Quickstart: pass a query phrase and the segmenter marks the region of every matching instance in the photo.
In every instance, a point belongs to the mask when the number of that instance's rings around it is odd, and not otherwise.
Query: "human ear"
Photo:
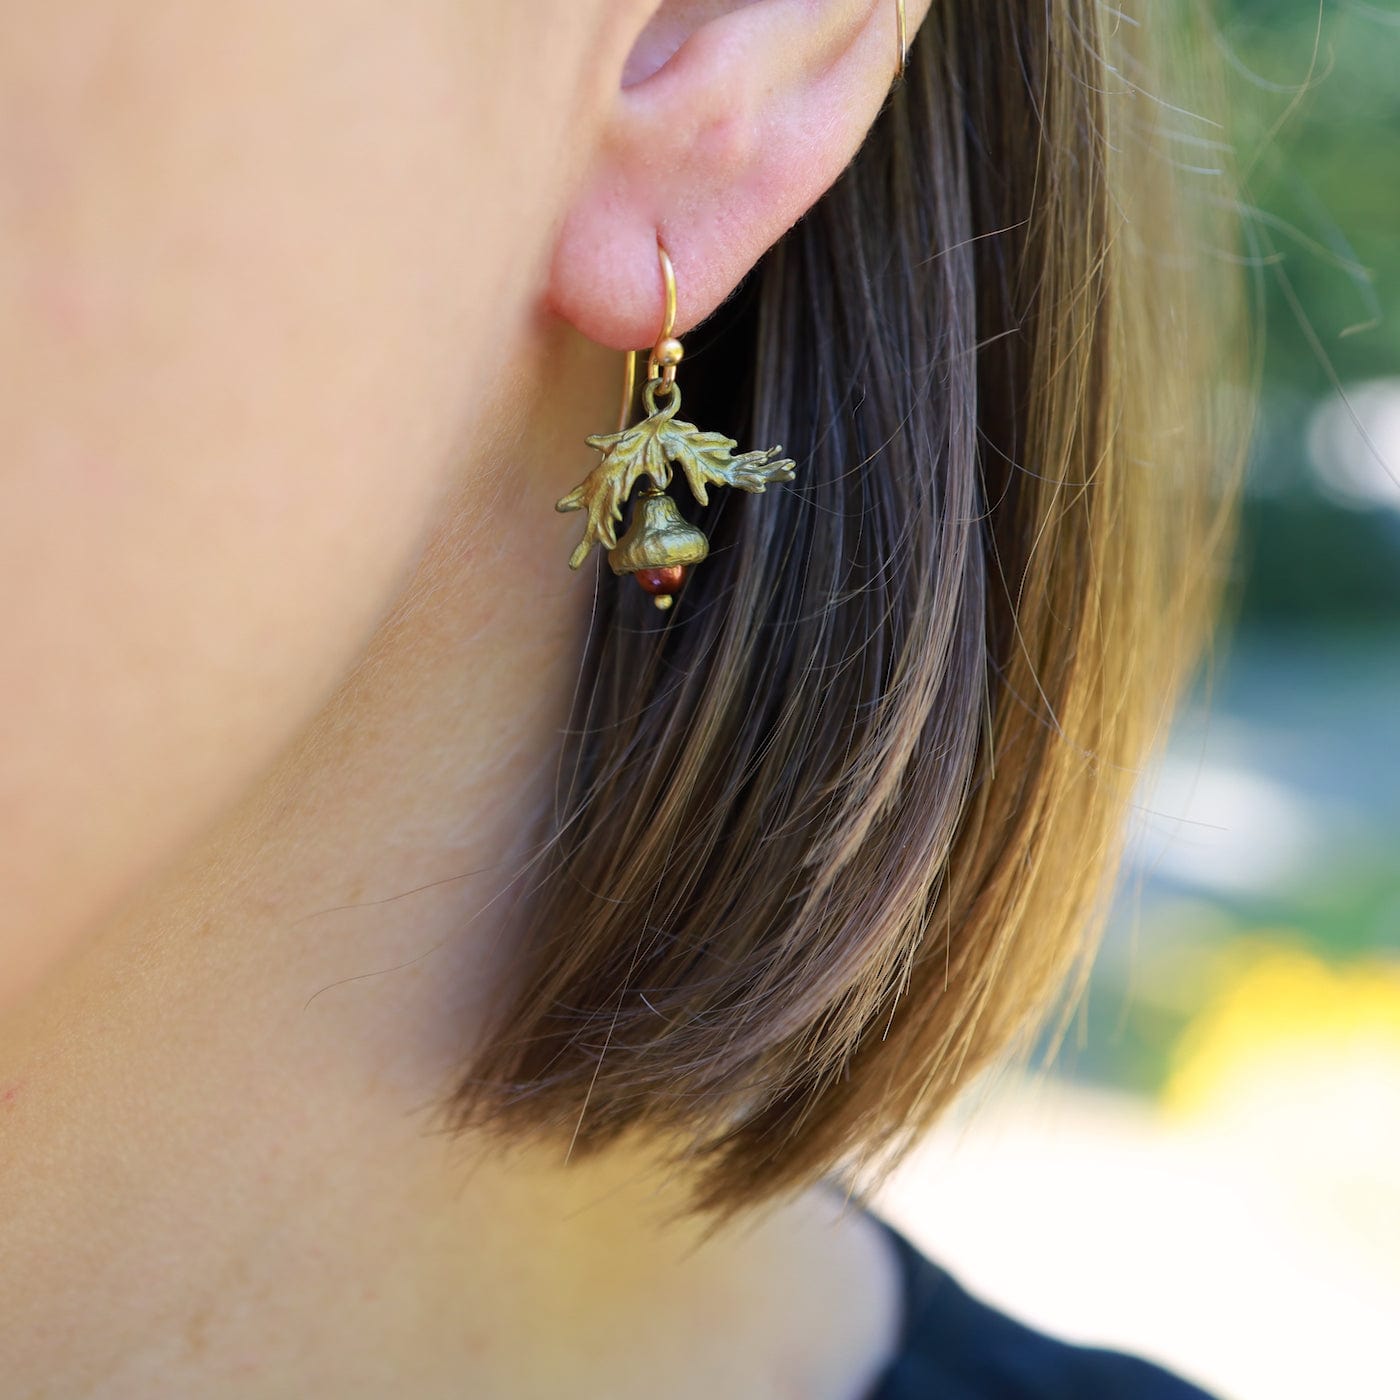
[[[888,93],[898,66],[898,0],[666,0],[635,37],[589,167],[564,219],[552,261],[548,307],[594,341],[621,350],[653,342],[661,323],[662,285],[656,250],[659,240],[671,256],[678,284],[677,334],[703,320],[729,295],[763,253],[828,190],[857,151]],[[908,0],[908,32],[926,12],[928,0]]]

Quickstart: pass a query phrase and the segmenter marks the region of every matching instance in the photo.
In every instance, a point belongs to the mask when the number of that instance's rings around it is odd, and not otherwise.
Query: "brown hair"
[[[1116,24],[1097,0],[1002,0],[994,4],[935,4],[877,127],[850,169],[691,342],[683,379],[687,416],[750,443],[784,442],[798,479],[759,498],[720,492],[700,517],[713,546],[669,615],[605,573],[551,825],[530,865],[523,935],[495,1022],[452,1101],[453,1121],[600,1147],[636,1130],[683,1140],[698,1209],[724,1213],[863,1162],[887,1166],[962,1086],[1045,1008],[1098,925],[1133,782],[1206,634],[1230,515],[1229,484],[1244,435],[1214,408],[1239,294],[1223,190],[1192,199],[1178,170],[1219,132],[1153,88],[1144,47],[1175,35],[1174,17]]]

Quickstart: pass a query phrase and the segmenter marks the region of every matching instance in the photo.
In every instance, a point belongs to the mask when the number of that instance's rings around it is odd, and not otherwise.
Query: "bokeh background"
[[[1232,624],[1139,800],[1123,887],[1084,1002],[1049,1066],[995,1075],[893,1178],[876,1205],[976,1292],[1030,1322],[1075,1339],[1126,1347],[1164,1361],[1229,1400],[1400,1397],[1400,685],[1400,0],[1229,0],[1217,4],[1220,61],[1232,90],[1235,160],[1245,176],[1250,262],[1266,326],[1261,411],[1245,494]]]

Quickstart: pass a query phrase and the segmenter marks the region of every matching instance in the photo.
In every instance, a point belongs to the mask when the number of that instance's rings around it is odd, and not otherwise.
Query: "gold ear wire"
[[[897,12],[897,27],[898,59],[895,72],[896,81],[904,78],[907,58],[907,27],[906,0],[896,0]]]
[[[661,370],[660,379],[668,390],[674,383],[676,366],[680,357],[680,344],[673,337],[677,308],[677,291],[673,265],[658,236],[657,246],[664,287],[664,309],[662,330],[648,360],[648,383],[657,377],[658,365]],[[635,396],[637,351],[625,352],[623,391],[618,432],[625,431],[631,423]]]
[[[673,263],[658,236],[657,249],[664,287],[664,311],[662,328],[648,359],[648,384],[660,378],[662,387],[669,391],[673,388],[678,364],[683,356],[683,346],[674,336],[674,327],[677,314],[677,289]]]

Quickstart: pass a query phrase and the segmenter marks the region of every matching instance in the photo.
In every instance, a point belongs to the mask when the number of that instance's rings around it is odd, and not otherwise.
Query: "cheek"
[[[0,1002],[241,790],[327,697],[389,605],[459,464],[452,459],[504,339],[530,315],[570,153],[557,137],[571,122],[547,94],[577,91],[567,32],[571,7],[309,0],[185,6],[57,1],[0,14],[0,732],[0,811],[6,916],[0,935]],[[503,78],[531,64],[530,101],[512,96]],[[530,40],[556,26],[548,51]]]

